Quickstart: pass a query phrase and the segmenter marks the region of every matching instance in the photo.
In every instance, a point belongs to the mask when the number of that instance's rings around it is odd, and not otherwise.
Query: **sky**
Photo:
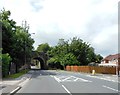
[[[111,54],[115,54],[118,53],[118,4],[119,0],[0,0],[0,9],[3,9],[3,7],[7,10],[11,10],[11,16],[10,18],[16,21],[18,25],[22,25],[22,21],[26,20],[30,27],[29,31],[30,33],[34,33],[36,34],[31,34],[31,36],[35,41],[34,45],[35,49],[36,49],[39,44],[46,43],[50,44],[50,46],[54,46],[57,45],[59,39],[64,38],[62,39],[68,40],[74,37],[78,37],[84,41],[89,43],[95,50],[96,54],[100,54],[104,57]]]

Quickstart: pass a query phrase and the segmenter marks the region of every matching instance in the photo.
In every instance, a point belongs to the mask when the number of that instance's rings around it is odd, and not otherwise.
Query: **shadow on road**
[[[57,75],[57,73],[49,71],[50,70],[33,70],[32,74],[32,78],[37,78],[41,76],[46,76],[55,75],[53,76]],[[30,71],[29,73],[31,73]]]

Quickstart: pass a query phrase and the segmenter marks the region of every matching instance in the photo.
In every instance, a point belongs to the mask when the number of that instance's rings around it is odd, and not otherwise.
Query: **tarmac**
[[[3,95],[11,95],[15,93],[17,91],[22,87],[23,87],[24,84],[31,79],[32,75],[32,73],[35,71],[29,71],[28,73],[23,75],[18,78],[14,79],[5,79],[0,81],[0,95],[2,94]],[[98,78],[101,79],[99,78],[106,80],[118,81],[119,83],[119,77],[116,75],[101,74],[89,75],[91,74],[83,73],[84,74],[85,74],[90,77]]]

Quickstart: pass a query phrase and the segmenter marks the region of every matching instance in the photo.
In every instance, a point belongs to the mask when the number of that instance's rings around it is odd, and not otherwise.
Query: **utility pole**
[[[24,40],[25,45],[24,46],[24,54],[25,52],[24,57],[25,59],[24,62],[25,60],[24,65],[28,64],[27,63],[27,53],[26,55],[27,46],[26,37]],[[24,32],[27,32],[28,33],[29,29],[29,24],[27,24],[27,21],[22,21],[22,26],[24,30]],[[34,33],[29,33],[30,34],[36,34]]]
[[[24,30],[24,32],[28,32],[29,28],[29,24],[28,26],[26,19],[25,21],[22,21],[22,26]],[[25,43],[24,48],[25,56],[24,54],[25,60],[24,66],[25,64],[26,66],[26,39],[24,39],[24,43]]]

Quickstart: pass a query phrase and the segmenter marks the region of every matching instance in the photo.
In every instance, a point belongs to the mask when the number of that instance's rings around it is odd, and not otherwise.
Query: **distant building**
[[[101,62],[102,63],[98,65],[101,66],[119,66],[120,64],[120,54],[113,54],[115,55],[110,55],[104,58]]]

